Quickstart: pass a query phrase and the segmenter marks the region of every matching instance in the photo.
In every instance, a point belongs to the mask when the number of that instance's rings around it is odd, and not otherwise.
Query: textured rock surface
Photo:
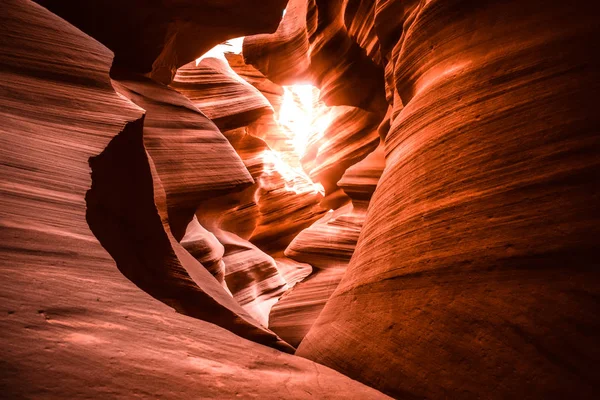
[[[300,230],[318,218],[325,211],[317,206],[321,196],[310,188],[308,178],[295,172],[280,159],[280,154],[276,153],[261,139],[250,134],[244,126],[264,116],[270,117],[271,123],[268,128],[277,132],[266,133],[260,129],[251,129],[267,136],[277,135],[282,136],[281,128],[272,117],[273,108],[259,90],[248,83],[234,72],[223,57],[208,57],[202,59],[197,67],[193,62],[179,70],[171,86],[189,97],[196,106],[206,113],[222,128],[235,128],[224,133],[229,142],[241,157],[256,184],[244,190],[219,196],[217,192],[206,198],[197,208],[196,213],[202,224],[192,222],[187,228],[195,230],[197,237],[204,224],[224,250],[216,261],[213,248],[196,239],[194,256],[201,262],[210,262],[209,270],[231,293],[238,303],[266,328],[272,305],[298,280],[306,276],[311,271],[293,273],[288,284],[274,259],[248,240],[259,243],[262,248],[272,253],[280,253]],[[212,160],[217,171],[230,172],[225,174],[231,179],[236,177],[237,169],[227,165],[227,160]],[[212,154],[227,155],[227,148],[208,147]],[[252,68],[239,63],[238,67],[244,66],[244,72],[252,72]],[[263,77],[259,86],[265,88],[267,80]],[[201,159],[206,158],[200,151],[197,156]],[[206,170],[208,166],[200,166],[199,170]],[[159,146],[164,151],[170,150],[165,146]],[[196,140],[197,145],[202,146],[202,141]],[[179,182],[185,182],[182,176]]]
[[[203,199],[252,181],[243,164],[229,143],[212,123],[181,94],[148,78],[122,77],[112,83],[117,91],[147,111],[143,130],[143,142],[151,158],[154,181],[154,200],[151,191],[144,195],[146,188],[138,175],[119,174],[118,169],[126,170],[129,166],[128,152],[136,153],[134,132],[114,142],[92,164],[92,189],[88,194],[88,219],[91,229],[115,259],[121,271],[142,289],[184,314],[215,323],[245,337],[290,351],[289,347],[269,332],[231,297],[231,293],[222,287],[201,264],[176,242],[185,232],[196,208]],[[166,234],[155,225],[142,221],[144,217],[151,218],[155,200]],[[144,174],[143,155],[138,163],[138,174]],[[136,213],[146,201],[149,207],[146,214]],[[130,234],[138,230],[143,240]],[[220,281],[220,271],[212,271]],[[159,197],[166,194],[166,202]],[[141,128],[137,135],[142,138]]]
[[[84,2],[55,0],[36,0],[37,2],[68,21],[99,41],[115,53],[113,69],[143,74],[151,74],[153,79],[166,84],[170,83],[178,68],[196,59],[211,48],[227,39],[255,33],[269,32],[276,29],[286,4],[286,0],[273,0],[257,2],[252,0],[132,0],[125,2],[114,0],[89,0]]]
[[[268,100],[256,89],[240,77],[232,70],[227,61],[219,58],[210,57],[203,58],[197,66],[195,61],[188,64],[179,69],[171,86],[187,97],[208,117],[222,130],[229,130],[246,126],[263,115],[273,114],[273,110]]]
[[[345,273],[346,266],[329,268],[325,270],[319,270],[300,282],[292,289],[284,294],[272,309],[269,318],[269,328],[292,346],[298,346],[306,335]]]
[[[246,129],[224,132],[255,179],[255,184],[242,192],[233,195],[229,194],[209,199],[200,205],[197,214],[203,225],[208,228],[212,227],[230,231],[243,238],[248,240],[268,253],[274,255],[280,255],[297,233],[318,219],[326,210],[318,205],[323,196],[314,190],[307,178],[289,169],[269,147],[263,140],[247,133]]]
[[[349,168],[345,173],[339,184],[352,199],[352,203],[328,213],[318,221],[298,234],[286,249],[285,254],[292,259],[310,264],[314,267],[313,272],[310,277],[285,294],[273,308],[270,316],[269,327],[290,344],[297,346],[304,337],[318,316],[345,273],[346,268],[354,252],[361,229],[365,220],[368,204],[385,164],[382,145],[362,161]]]
[[[355,107],[339,106],[331,108],[331,123],[323,133],[317,137],[310,138],[306,153],[302,160],[302,165],[313,181],[321,183],[327,195],[338,190],[337,182],[342,176],[347,168],[364,158],[378,146],[380,140],[377,131],[377,127],[381,119],[376,113],[368,112]]]
[[[344,19],[345,1],[325,1],[291,0],[288,4],[285,15],[275,33],[249,36],[244,41],[243,53],[246,62],[253,65],[275,83],[286,85],[309,81],[321,89],[321,96],[327,105],[348,105],[376,112],[385,112],[387,105],[384,100],[383,77],[383,69],[368,57],[348,31]]]
[[[188,225],[184,236],[180,242],[183,247],[213,275],[222,286],[228,290],[225,280],[225,264],[223,261],[225,250],[223,246],[215,236],[201,225],[195,215]]]
[[[380,398],[381,394],[323,366],[250,342],[214,325],[179,314],[149,296],[124,278],[87,226],[85,195],[91,184],[88,159],[101,153],[115,156],[104,160],[119,161],[113,147],[131,145],[137,151],[128,151],[129,169],[121,169],[120,183],[135,174],[138,186],[151,185],[150,191],[160,189],[154,174],[144,173],[136,159],[146,159],[146,172],[152,172],[152,164],[143,147],[141,132],[143,110],[114,93],[108,75],[112,55],[107,49],[39,6],[27,1],[7,0],[2,3],[0,17],[0,67],[1,141],[2,207],[0,216],[2,243],[0,293],[1,302],[0,333],[0,385],[6,398],[94,398],[98,397],[127,398],[133,396],[167,398],[231,398],[236,396],[277,397],[303,398],[309,395],[325,398]],[[157,223],[164,226],[165,194],[153,205],[155,218],[147,217],[150,206],[143,202],[124,220],[137,218],[141,228]],[[103,157],[97,157],[91,164],[102,165]],[[139,199],[148,200],[140,190]],[[147,232],[146,240],[155,233]]]
[[[263,252],[249,242],[231,233],[219,230],[214,233],[218,239],[223,245],[225,250],[224,261],[226,268],[225,280],[229,289],[239,304],[264,326],[268,326],[268,320],[271,307],[288,288],[286,281],[279,272],[274,259]]]
[[[351,199],[355,208],[363,208],[365,213],[369,202],[376,188],[385,166],[385,162],[384,146],[381,144],[363,160],[347,169],[338,184]]]
[[[528,1],[495,2],[437,1],[407,3],[393,0],[379,2],[380,18],[405,15],[403,27],[394,28],[380,43],[387,49],[393,46],[387,66],[392,80],[394,113],[386,142],[387,165],[375,194],[355,254],[342,281],[296,353],[322,362],[397,397],[505,398],[517,393],[523,397],[592,397],[598,392],[599,372],[593,366],[599,361],[597,299],[600,288],[597,252],[600,222],[598,199],[600,141],[595,99],[598,88],[598,63],[594,48],[598,33],[592,10],[583,2],[568,4]]]
[[[177,239],[181,238],[198,205],[205,200],[236,189],[240,190],[252,184],[253,180],[235,151],[213,122],[197,109],[188,98],[166,86],[146,78],[134,75],[124,75],[113,81],[113,85],[118,92],[146,110],[146,116],[144,124],[144,144],[152,158],[167,196],[167,203],[170,227]]]
[[[282,102],[283,88],[267,79],[253,67],[244,63],[240,55],[228,53],[221,58],[211,57],[203,58],[197,67],[192,63],[179,70],[172,86],[189,97],[195,105],[214,119],[224,130],[224,134],[240,156],[255,182],[253,186],[239,193],[213,197],[203,202],[197,212],[203,225],[230,232],[248,240],[270,254],[280,255],[296,234],[316,220],[326,211],[318,205],[322,197],[302,169],[299,157],[296,153],[291,138],[285,134],[275,119],[273,112],[278,113]]]
[[[599,83],[597,6],[592,2],[426,0],[291,0],[281,21],[285,1],[74,1],[38,0],[115,51],[114,63],[110,50],[32,1],[5,0],[0,7],[0,190],[2,194],[0,276],[0,386],[5,397],[311,398],[378,398],[381,394],[351,379],[356,379],[398,398],[595,398],[600,390],[598,239],[600,235],[600,118],[595,106]],[[298,153],[276,121],[290,89],[279,85],[313,82],[338,118],[324,135],[310,135],[308,151]],[[244,40],[244,60],[239,56],[187,65],[169,89],[175,71],[226,38],[267,31]],[[272,149],[304,168],[325,186],[325,198],[305,179],[282,168]],[[265,327],[266,323],[298,348],[298,358],[261,345],[257,341],[289,352],[293,349]],[[323,215],[325,208],[337,208],[352,198],[352,204]],[[289,241],[287,254],[308,264],[281,257]],[[384,145],[369,155],[380,137]]]

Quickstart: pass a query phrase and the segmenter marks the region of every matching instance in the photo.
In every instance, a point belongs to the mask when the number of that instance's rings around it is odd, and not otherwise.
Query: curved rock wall
[[[591,397],[598,391],[598,334],[597,296],[600,291],[597,250],[600,224],[598,197],[600,139],[594,101],[598,87],[598,62],[593,50],[599,33],[591,7],[584,2],[570,5],[535,1],[476,2],[454,0],[421,2],[379,1],[375,23],[393,10],[404,16],[402,28],[389,29],[380,41],[386,50],[394,110],[386,143],[386,168],[373,198],[355,254],[342,281],[299,348],[297,354],[324,363],[396,397],[504,398],[516,393],[528,398]]]
[[[198,65],[194,61],[178,69],[171,86],[188,98],[209,118],[223,131],[230,130],[246,126],[253,122],[263,115],[269,115],[273,113],[272,107],[268,100],[264,97],[253,87],[241,78],[232,70],[227,61],[218,58],[211,57],[202,59]]]
[[[598,270],[600,143],[595,97],[600,88],[597,13],[592,2],[428,0],[291,0],[282,20],[283,1],[96,1],[81,2],[37,1],[111,48],[112,52],[48,10],[26,0],[5,0],[0,7],[0,58],[2,241],[0,292],[0,384],[6,397],[141,397],[384,398],[382,394],[317,363],[324,364],[397,398],[595,398],[599,389]],[[311,176],[324,184],[327,196],[295,189],[306,183],[282,172],[269,150],[290,151],[275,120],[286,84],[313,82],[337,115],[326,134],[311,138],[302,162]],[[244,55],[202,60],[197,67],[193,60],[224,39],[254,33],[244,41]],[[298,358],[253,342],[293,351],[277,334],[297,348]]]
[[[254,184],[236,192],[215,191],[193,204],[197,219],[189,224],[182,244],[193,252],[194,257],[204,265],[243,308],[266,328],[271,307],[295,282],[294,278],[289,283],[273,258],[264,251],[274,254],[281,253],[296,234],[317,219],[325,211],[318,206],[321,195],[312,189],[308,178],[293,171],[280,158],[281,154],[271,150],[265,141],[247,132],[259,132],[266,137],[283,136],[280,127],[273,118],[273,107],[261,92],[237,75],[224,57],[206,57],[197,64],[190,63],[179,70],[171,86],[189,98],[194,105],[187,104],[187,108],[197,107],[208,115],[221,129],[234,128],[224,131],[224,135],[242,159],[245,167],[253,178]],[[195,174],[199,171],[220,171],[231,180],[237,178],[238,169],[228,163],[227,148],[218,148],[218,131],[214,137],[206,137],[216,145],[203,146],[202,137],[196,137],[194,143],[201,147],[194,153],[173,153],[169,147],[164,145],[158,147],[161,151],[174,154],[185,159],[195,157],[209,161],[211,166],[203,165],[185,171]],[[262,117],[270,117],[269,132],[262,129],[262,123],[253,124]],[[253,82],[263,89],[271,89],[264,77]],[[178,222],[183,219],[186,209],[180,208],[176,214]],[[278,107],[280,97],[273,92],[270,97],[274,99],[274,107]],[[179,183],[186,182],[186,177],[179,174]],[[211,186],[218,186],[219,180],[215,179]],[[244,72],[251,72],[251,68],[245,67]],[[292,147],[281,150],[292,152]],[[171,118],[179,116],[176,110]],[[310,273],[310,269],[302,277]]]
[[[86,213],[95,214],[93,209],[86,210],[86,193],[94,180],[96,184],[87,196],[90,203],[102,190],[102,182],[110,184],[113,196],[100,203],[102,213],[116,204],[120,226],[133,220],[141,232],[112,238],[128,240],[131,254],[136,251],[135,240],[147,252],[164,250],[143,245],[143,241],[162,233],[177,258],[187,258],[169,236],[166,221],[166,198],[143,142],[143,110],[115,93],[109,77],[112,54],[105,47],[38,5],[24,0],[5,0],[0,7],[0,112],[2,116],[0,156],[1,190],[0,229],[3,246],[0,262],[0,342],[0,384],[4,398],[95,398],[99,397],[230,398],[246,394],[273,399],[275,392],[298,398],[309,392],[317,396],[358,399],[385,396],[324,366],[253,343],[210,323],[184,316],[144,293],[121,274],[86,222]],[[118,182],[136,196],[128,199],[121,194]],[[90,178],[89,158],[95,171]],[[100,219],[101,228],[110,222]]]
[[[228,39],[256,33],[271,32],[276,29],[286,4],[286,0],[265,0],[258,2],[251,0],[131,0],[125,2],[118,0],[89,0],[84,2],[56,0],[35,0],[40,4],[98,40],[115,53],[112,71],[125,71],[140,74],[149,74],[155,81],[167,84],[171,82],[178,68],[194,60],[216,45]]]
[[[349,168],[338,183],[352,199],[352,203],[331,212],[297,235],[285,251],[286,256],[298,261],[308,263],[314,267],[310,276],[284,295],[272,309],[268,327],[293,346],[298,346],[317,318],[344,275],[349,262],[354,252],[360,232],[364,223],[369,202],[385,165],[383,149],[380,145],[375,151],[368,155],[365,159]]]
[[[286,85],[309,81],[320,88],[323,101],[329,106],[346,105],[362,108],[373,112],[384,113],[387,106],[384,100],[383,69],[369,57],[347,30],[344,19],[345,1],[339,0],[290,0],[286,12],[275,33],[249,36],[244,40],[243,51],[245,61],[254,66],[275,83]]]

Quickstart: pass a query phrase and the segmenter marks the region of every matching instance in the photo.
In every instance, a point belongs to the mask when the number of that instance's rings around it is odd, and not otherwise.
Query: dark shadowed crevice
[[[87,209],[86,218],[91,230],[103,246],[115,260],[118,268],[126,277],[147,293],[183,314],[216,324],[248,339],[291,353],[293,348],[253,320],[222,288],[211,274],[174,240],[168,228],[165,193],[143,144],[143,131],[144,117],[127,124],[99,155],[90,158],[92,185],[86,196]]]

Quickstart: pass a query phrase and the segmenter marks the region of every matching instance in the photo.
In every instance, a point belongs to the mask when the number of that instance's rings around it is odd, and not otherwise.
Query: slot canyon
[[[600,116],[596,103],[600,88],[600,13],[594,1],[476,0],[2,0],[0,7],[0,228],[0,397],[8,399],[249,399],[597,399],[600,395]]]

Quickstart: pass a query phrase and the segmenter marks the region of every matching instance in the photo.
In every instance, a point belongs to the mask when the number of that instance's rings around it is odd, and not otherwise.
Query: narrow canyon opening
[[[119,134],[99,156],[91,158],[92,188],[87,195],[87,219],[92,231],[117,262],[122,273],[144,291],[184,314],[212,322],[257,342],[280,348],[299,345],[342,278],[352,255],[365,216],[370,194],[384,165],[383,156],[376,150],[380,141],[377,131],[378,121],[362,110],[348,106],[328,106],[321,100],[319,89],[308,82],[279,86],[243,60],[242,37],[219,44],[194,61],[178,69],[170,86],[162,87],[145,78],[114,72],[112,84],[117,92],[146,111],[146,117]],[[178,180],[178,161],[170,156],[180,144],[171,142],[182,129],[197,129],[199,123],[212,134],[196,135],[191,131],[189,141],[209,145],[222,133],[221,146],[239,157],[236,169],[244,168],[249,178],[231,181],[223,175],[224,188],[214,191],[214,180],[209,191],[197,186],[171,185],[170,181]],[[188,128],[179,123],[169,128],[169,122],[184,112]],[[222,162],[215,150],[208,148],[216,163]],[[128,151],[140,153],[139,159],[125,157]],[[143,252],[144,247],[153,249],[157,254]],[[205,269],[212,275],[198,274]],[[146,175],[145,190],[141,180]],[[126,149],[121,143],[131,143]]]
[[[600,123],[596,103],[599,84],[597,4],[593,1],[483,0],[196,0],[3,0],[0,4],[0,231],[3,239],[0,254],[0,393],[9,398],[252,398],[413,399],[598,398],[600,352],[598,240],[600,236]]]

